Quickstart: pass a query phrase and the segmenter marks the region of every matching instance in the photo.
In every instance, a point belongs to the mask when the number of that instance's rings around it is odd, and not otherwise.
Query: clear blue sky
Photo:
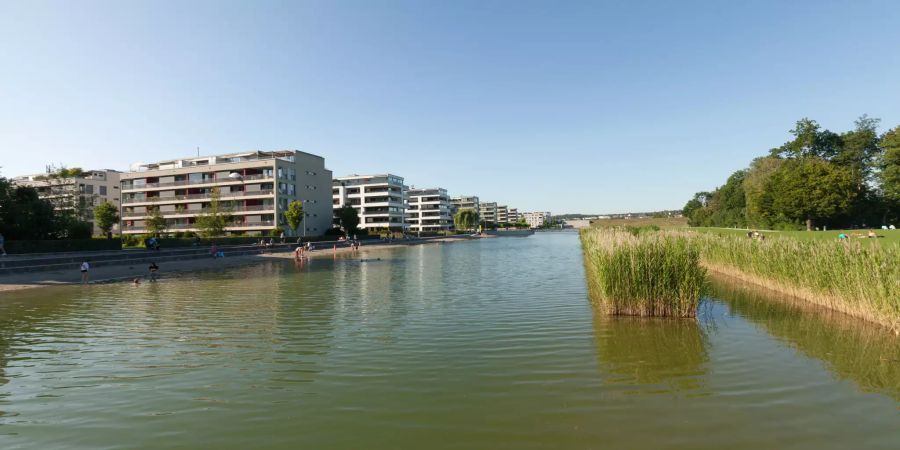
[[[619,212],[679,208],[695,191],[713,188],[754,157],[787,140],[794,120],[807,116],[836,131],[850,128],[854,119],[864,113],[883,119],[882,130],[900,123],[900,1],[745,1],[573,2],[471,1],[121,2],[0,0],[0,171],[6,176],[39,172],[49,163],[95,168],[126,169],[130,163],[194,155],[250,150],[295,148],[324,156],[335,174],[391,172],[405,177],[409,185],[446,187],[453,194],[473,194],[523,209],[561,212]]]

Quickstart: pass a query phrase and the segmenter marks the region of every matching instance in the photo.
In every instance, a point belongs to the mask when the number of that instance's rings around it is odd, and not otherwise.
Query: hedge
[[[52,240],[5,240],[5,249],[8,254],[53,253],[62,252],[93,251],[122,250],[122,243],[121,239],[74,239]]]

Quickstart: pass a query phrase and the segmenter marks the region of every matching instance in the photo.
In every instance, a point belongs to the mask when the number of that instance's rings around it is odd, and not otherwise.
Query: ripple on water
[[[816,325],[832,350],[830,357],[813,337],[792,330],[793,311],[757,312],[759,302],[730,292],[712,296],[698,321],[657,321],[595,317],[586,298],[581,258],[576,235],[548,233],[522,239],[498,239],[422,247],[313,260],[301,267],[277,261],[134,286],[122,284],[59,288],[14,295],[0,303],[0,446],[32,448],[210,448],[286,447],[333,448],[521,448],[798,447],[845,448],[859,446],[897,448],[896,371],[852,354],[859,344],[857,328],[835,329],[827,323]],[[359,263],[357,258],[382,257],[381,263]]]

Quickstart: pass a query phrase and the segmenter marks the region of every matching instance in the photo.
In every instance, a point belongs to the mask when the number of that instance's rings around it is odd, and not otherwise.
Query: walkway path
[[[276,258],[292,258],[292,252],[279,252],[216,258],[211,257],[159,263],[160,269],[160,277],[164,278],[187,272],[219,269],[256,263]],[[10,274],[0,277],[0,299],[2,299],[2,293],[29,288],[80,283],[80,271],[76,268],[70,269]],[[148,268],[149,263],[138,263],[96,267],[90,270],[91,283],[100,283],[131,280],[139,277],[144,281],[149,273]],[[419,244],[460,241],[473,238],[468,236],[424,239],[408,241],[380,242],[364,243],[360,250],[387,249]],[[335,254],[351,252],[350,247],[339,247],[335,250],[331,245],[306,254],[316,258],[331,256]]]

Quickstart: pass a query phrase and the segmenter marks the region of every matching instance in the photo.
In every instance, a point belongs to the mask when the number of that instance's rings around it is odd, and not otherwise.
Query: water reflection
[[[605,382],[609,384],[631,386],[638,392],[650,393],[692,391],[703,388],[709,364],[706,336],[697,321],[692,319],[641,318],[635,317],[613,317],[595,313],[593,322],[597,355],[601,370],[605,372]]]
[[[900,401],[900,340],[882,328],[854,318],[765,290],[731,278],[717,275],[712,279],[710,295],[728,304],[731,310],[761,327],[771,335],[811,357],[821,360],[837,377],[854,381],[863,391],[885,393]]]

